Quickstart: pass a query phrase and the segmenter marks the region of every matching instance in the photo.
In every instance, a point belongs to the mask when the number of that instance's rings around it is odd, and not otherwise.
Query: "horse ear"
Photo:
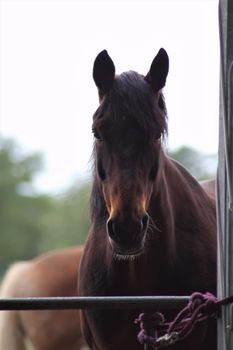
[[[146,80],[152,87],[156,92],[156,93],[165,86],[166,78],[168,73],[169,67],[169,59],[166,51],[162,48],[161,48],[158,53],[155,57],[152,63],[149,71],[145,78]]]
[[[115,67],[113,62],[106,50],[104,50],[98,54],[94,62],[93,71],[93,78],[97,87],[99,91],[100,96],[102,96],[108,92],[111,87],[112,87],[115,75]]]

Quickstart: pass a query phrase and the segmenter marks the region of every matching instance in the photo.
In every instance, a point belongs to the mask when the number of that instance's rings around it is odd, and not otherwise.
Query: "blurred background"
[[[182,163],[199,179],[213,178],[216,172],[218,141],[219,48],[218,43],[218,2],[214,0],[204,1],[178,1],[174,0],[152,1],[89,1],[37,0],[25,1],[1,0],[0,5],[0,274],[14,261],[31,258],[47,250],[76,245],[84,242],[89,226],[88,202],[91,184],[91,154],[93,141],[91,131],[92,116],[98,105],[97,91],[92,80],[92,68],[95,57],[102,49],[107,49],[115,64],[117,73],[130,69],[146,74],[157,51],[163,46],[167,51],[170,59],[170,69],[164,93],[169,117],[169,135],[166,148],[170,155]]]

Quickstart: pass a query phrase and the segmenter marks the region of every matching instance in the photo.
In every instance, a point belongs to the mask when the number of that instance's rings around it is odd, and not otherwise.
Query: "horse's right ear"
[[[98,87],[100,97],[101,97],[108,92],[111,87],[112,87],[115,75],[115,67],[113,62],[106,50],[104,50],[98,54],[94,62],[93,71],[93,78],[97,87]]]

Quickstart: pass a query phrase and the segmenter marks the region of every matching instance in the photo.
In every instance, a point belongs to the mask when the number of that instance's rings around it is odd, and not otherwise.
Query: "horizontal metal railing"
[[[97,297],[44,297],[36,298],[38,297],[28,298],[0,298],[0,311],[3,310],[52,310],[85,309],[148,309],[152,310],[169,309],[178,309],[186,305],[189,300],[189,296],[119,296],[101,296]]]

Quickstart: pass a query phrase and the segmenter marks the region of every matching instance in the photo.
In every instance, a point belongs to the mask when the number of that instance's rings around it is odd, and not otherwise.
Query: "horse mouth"
[[[128,254],[127,252],[127,254],[117,253],[115,250],[114,254],[114,258],[117,260],[124,260],[122,261],[129,260],[133,260],[140,257],[143,253],[143,250],[138,251],[133,253]]]
[[[118,246],[115,242],[110,239],[110,244],[113,250],[114,255],[118,260],[122,260],[133,259],[143,254],[144,248],[144,240],[139,244],[135,247],[122,247]]]

